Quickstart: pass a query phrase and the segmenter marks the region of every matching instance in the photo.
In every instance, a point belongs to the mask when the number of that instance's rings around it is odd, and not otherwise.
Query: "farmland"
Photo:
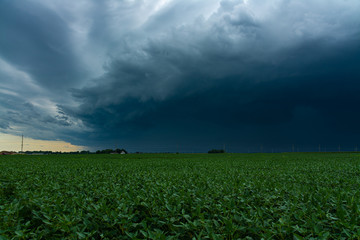
[[[0,156],[0,239],[189,239],[312,239],[360,239],[360,154],[352,153],[279,153],[275,154],[150,154],[102,155]]]

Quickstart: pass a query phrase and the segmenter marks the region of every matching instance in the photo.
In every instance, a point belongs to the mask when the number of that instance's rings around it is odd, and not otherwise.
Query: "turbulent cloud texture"
[[[0,38],[0,131],[8,133],[24,132],[31,137],[45,139],[60,139],[95,148],[119,144],[134,150],[155,151],[202,151],[227,144],[233,152],[261,147],[283,150],[293,143],[307,150],[319,144],[351,147],[358,143],[360,114],[357,110],[360,100],[360,16],[360,2],[355,0],[341,1],[280,0],[270,1],[251,0],[195,1],[162,0],[156,1],[50,1],[30,0],[25,2],[4,0],[0,4],[0,27],[4,37]]]

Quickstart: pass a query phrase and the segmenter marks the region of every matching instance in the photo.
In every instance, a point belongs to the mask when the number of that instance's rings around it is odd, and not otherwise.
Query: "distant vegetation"
[[[96,154],[127,154],[128,152],[124,149],[114,149],[116,150],[110,149],[106,149],[104,150],[100,150],[96,151]]]
[[[21,153],[24,153],[22,154],[33,155],[42,155],[59,154],[89,154],[92,152],[88,151],[79,151],[69,152],[53,151],[26,151]]]
[[[0,239],[360,239],[360,196],[359,192],[360,154],[338,153],[285,153],[283,154],[209,154],[161,154],[103,155],[92,154],[86,155],[58,155],[36,156],[20,155],[0,157]]]
[[[97,150],[96,152],[84,151],[67,152],[55,151],[57,152],[51,151],[28,151],[22,152],[23,154],[32,155],[42,155],[61,154],[127,154],[128,152],[124,149],[114,149],[116,150],[110,149],[107,149],[103,150]],[[14,153],[16,152],[8,152],[2,151],[4,152],[0,152],[0,155],[10,155],[10,153],[16,154]],[[2,154],[3,153],[5,154]]]
[[[221,149],[211,149],[213,150],[209,150],[208,153],[225,153],[225,150]]]

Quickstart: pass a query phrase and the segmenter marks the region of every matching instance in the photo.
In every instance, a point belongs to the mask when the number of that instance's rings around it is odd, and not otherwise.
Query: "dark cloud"
[[[260,150],[259,146],[268,149],[288,150],[289,145],[296,144],[306,150],[321,143],[330,147],[341,143],[349,147],[357,143],[359,114],[356,110],[358,105],[360,54],[360,21],[356,13],[360,6],[356,1],[341,2],[305,1],[275,1],[270,4],[255,0],[243,1],[212,1],[206,6],[200,1],[170,1],[162,5],[147,2],[107,1],[77,6],[83,18],[67,20],[72,11],[42,5],[40,1],[28,3],[29,8],[20,8],[17,2],[5,1],[8,12],[2,16],[10,37],[0,43],[0,48],[9,49],[1,54],[1,58],[19,71],[25,72],[42,90],[35,90],[51,103],[51,111],[38,105],[39,101],[28,96],[17,97],[23,105],[8,101],[1,104],[2,108],[8,110],[15,105],[14,111],[2,111],[5,117],[0,127],[7,130],[13,125],[25,126],[30,125],[49,136],[58,137],[76,144],[104,147],[121,144],[133,150],[156,151],[175,151],[181,146],[183,151],[204,151],[211,147],[218,147],[225,143],[232,151]],[[20,93],[10,83],[6,82],[3,94]],[[21,47],[13,40],[22,36],[29,40]],[[50,95],[46,89],[52,88],[63,93]],[[26,121],[19,122],[19,111],[28,117]],[[10,12],[19,12],[21,17],[15,21]],[[7,70],[5,76],[13,76],[14,70]],[[55,34],[47,34],[51,29],[58,29]],[[61,84],[72,90],[67,91]],[[74,24],[79,31],[74,31]]]
[[[76,61],[76,57],[72,51],[70,35],[72,31],[64,23],[60,17],[48,10],[40,4],[29,1],[25,2],[19,1],[9,1],[5,0],[0,3],[0,27],[3,36],[0,40],[1,57],[21,70],[25,71],[33,77],[41,86],[46,87],[53,91],[71,86],[76,82],[75,80],[81,77],[82,72],[82,68]]]

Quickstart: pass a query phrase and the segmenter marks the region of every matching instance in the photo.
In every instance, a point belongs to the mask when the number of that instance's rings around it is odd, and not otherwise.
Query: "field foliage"
[[[38,156],[0,156],[0,239],[199,239],[360,239],[360,204],[359,200],[360,178],[360,155],[355,153],[284,153],[280,154],[137,154],[121,155],[60,155]]]

